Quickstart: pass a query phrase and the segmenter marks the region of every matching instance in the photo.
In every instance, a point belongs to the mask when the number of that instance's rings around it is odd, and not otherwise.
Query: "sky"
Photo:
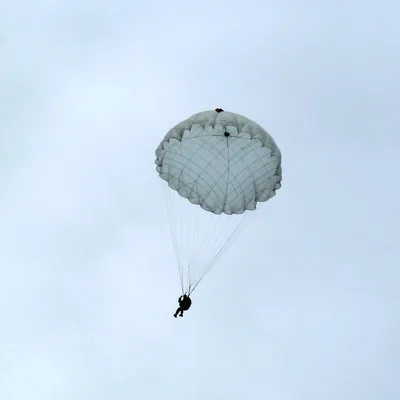
[[[399,293],[400,151],[400,52],[399,5],[396,1],[316,0],[186,2],[176,1],[19,0],[1,4],[0,25],[0,398],[4,400],[210,399],[329,400],[396,400],[400,398],[400,298]],[[273,136],[282,153],[283,181],[277,195],[263,206],[258,216],[247,226],[196,291],[190,311],[180,320],[172,317],[180,290],[164,199],[154,162],[154,151],[168,130],[194,113],[217,107],[241,114],[259,123]]]

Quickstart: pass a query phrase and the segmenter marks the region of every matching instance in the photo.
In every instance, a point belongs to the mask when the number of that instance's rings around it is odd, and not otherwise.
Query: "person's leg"
[[[183,313],[184,311],[182,308],[180,311],[180,317],[183,317]]]
[[[178,314],[181,310],[181,309],[179,306],[174,315],[175,319],[176,318]]]

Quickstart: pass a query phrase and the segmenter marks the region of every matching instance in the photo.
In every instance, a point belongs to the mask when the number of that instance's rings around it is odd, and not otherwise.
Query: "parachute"
[[[196,114],[178,124],[167,133],[156,150],[156,169],[160,178],[168,183],[163,186],[179,273],[182,293],[192,293],[236,236],[249,212],[256,210],[257,204],[265,202],[272,198],[280,187],[282,178],[281,153],[273,139],[261,126],[241,115],[217,108],[213,111],[204,111]]]

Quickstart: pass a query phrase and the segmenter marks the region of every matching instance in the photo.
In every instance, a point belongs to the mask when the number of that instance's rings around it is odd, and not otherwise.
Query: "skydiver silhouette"
[[[174,315],[175,319],[176,317],[177,319],[178,313],[180,317],[183,317],[183,313],[189,309],[192,303],[191,299],[190,298],[187,294],[183,294],[185,295],[180,296],[178,300],[179,306],[176,311]]]

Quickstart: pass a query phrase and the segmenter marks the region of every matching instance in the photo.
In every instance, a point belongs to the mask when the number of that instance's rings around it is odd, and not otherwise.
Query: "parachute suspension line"
[[[190,242],[191,237],[190,236],[190,232],[192,228],[192,220],[188,218],[187,214],[183,212],[181,221],[182,225],[181,226],[180,231],[184,237],[182,241],[182,245],[183,247],[182,252],[184,255],[184,260],[182,264],[182,273],[183,279],[185,276],[184,268],[188,269],[187,270],[186,279],[188,280],[184,284],[183,292],[190,284],[190,265],[188,257],[188,253]]]
[[[249,212],[243,214],[241,220],[237,224],[237,225],[233,231],[229,236],[224,242],[220,243],[219,249],[215,255],[212,260],[200,276],[196,280],[192,286],[191,294],[195,290],[200,283],[210,271],[212,268],[222,255],[230,246],[234,241],[235,237],[236,237],[243,227],[246,219],[247,220],[249,213]]]
[[[188,264],[188,296],[191,291],[191,285],[190,270],[190,264]]]
[[[184,293],[183,268],[182,259],[179,256],[180,252],[178,247],[177,238],[176,225],[173,223],[176,219],[175,210],[171,203],[171,198],[168,194],[169,188],[163,181],[163,188],[165,195],[164,196],[168,215],[169,219],[170,231],[172,237],[177,265],[179,277],[180,277],[180,281],[182,294]]]
[[[236,235],[242,221],[248,212],[241,215],[217,215],[206,211],[195,205],[190,203],[187,199],[183,198],[175,191],[170,189],[168,185],[164,184],[165,193],[168,213],[170,218],[171,229],[178,266],[179,275],[181,284],[182,294],[187,291],[193,292],[225,250]]]
[[[203,237],[207,237],[207,240],[204,245],[203,252],[206,256],[208,254],[212,254],[216,251],[212,248],[214,247],[219,248],[221,241],[222,235],[217,233],[217,226],[216,224],[212,227],[212,231],[207,231],[207,229],[203,229]],[[201,240],[198,240],[195,252],[196,256],[196,259],[201,259],[200,248]],[[191,288],[190,293],[192,293],[194,289],[202,278],[203,272],[195,281],[191,283]],[[205,224],[206,228],[211,226],[210,222],[209,224]],[[205,269],[209,268],[208,264]]]

